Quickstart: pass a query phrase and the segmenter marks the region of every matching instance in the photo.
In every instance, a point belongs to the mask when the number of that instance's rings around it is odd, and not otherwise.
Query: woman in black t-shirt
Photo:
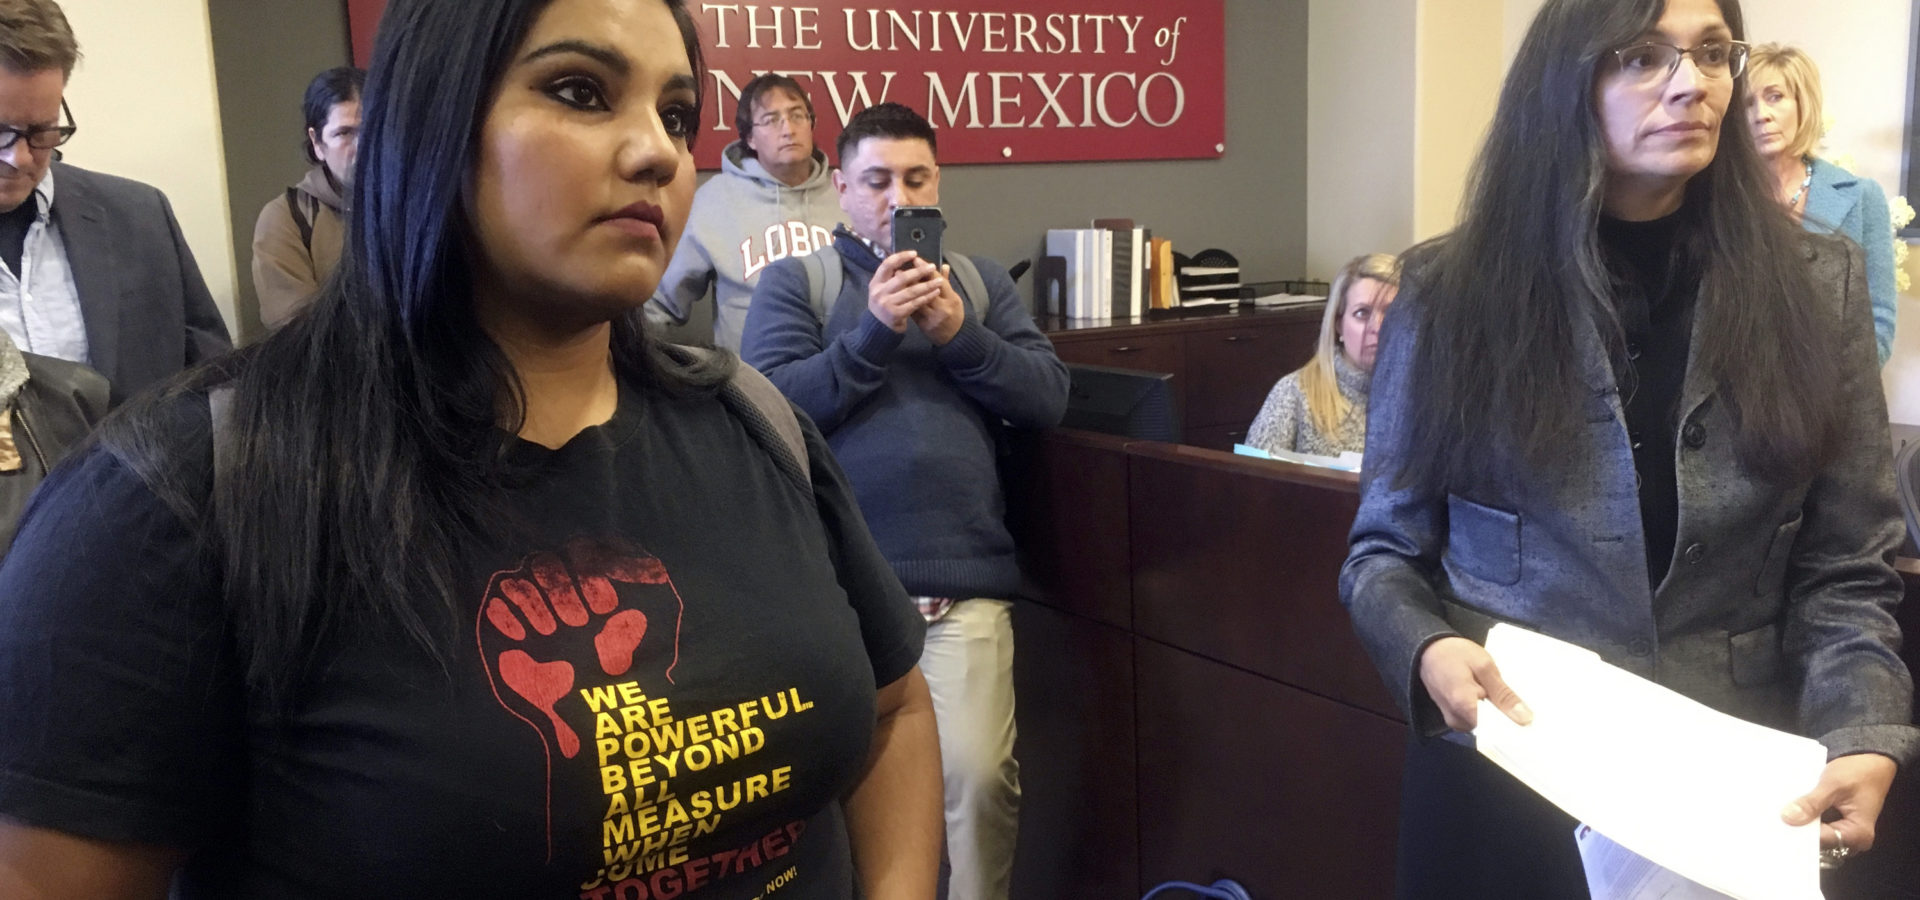
[[[39,493],[0,577],[0,896],[97,897],[203,897],[820,898],[931,898],[941,831],[937,746],[927,688],[916,667],[924,627],[868,535],[845,481],[815,429],[780,407],[743,403],[734,359],[683,354],[652,341],[632,313],[652,292],[688,217],[702,77],[693,22],[679,0],[398,0],[387,9],[370,72],[348,250],[311,307],[267,339],[126,408]]]

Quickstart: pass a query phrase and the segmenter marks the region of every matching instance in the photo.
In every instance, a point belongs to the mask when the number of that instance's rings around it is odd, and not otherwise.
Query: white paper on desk
[[[1314,305],[1326,302],[1328,298],[1323,296],[1286,294],[1283,293],[1256,297],[1251,301],[1258,308]]]
[[[1575,838],[1583,864],[1591,900],[1728,900],[1728,895],[1709,889],[1666,869],[1614,842],[1583,823],[1575,828]]]
[[[1481,701],[1475,734],[1478,750],[1550,801],[1626,848],[1699,884],[1742,900],[1811,900],[1818,897],[1818,825],[1791,827],[1780,820],[1780,809],[1815,786],[1826,761],[1825,749],[1818,742],[1726,716],[1679,694],[1606,663],[1589,650],[1502,623],[1491,631],[1486,646],[1507,682],[1535,713],[1532,725],[1517,726],[1488,701]]]
[[[1270,451],[1249,445],[1235,443],[1233,449],[1236,454],[1354,472],[1360,471],[1362,464],[1362,454],[1350,451],[1343,452],[1337,456],[1326,456],[1282,450]]]

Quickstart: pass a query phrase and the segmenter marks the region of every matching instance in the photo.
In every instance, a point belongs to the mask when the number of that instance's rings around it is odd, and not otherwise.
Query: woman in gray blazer
[[[1903,594],[1891,561],[1901,533],[1861,255],[1842,241],[1801,232],[1772,195],[1742,112],[1746,49],[1738,0],[1549,0],[1536,18],[1511,68],[1458,230],[1409,252],[1402,292],[1386,323],[1373,381],[1362,498],[1340,587],[1358,633],[1413,725],[1401,811],[1401,896],[1585,897],[1571,820],[1473,752],[1438,736],[1471,730],[1482,697],[1521,723],[1532,718],[1480,644],[1492,624],[1506,621],[1575,643],[1620,666],[1733,715],[1820,739],[1832,762],[1805,796],[1779,798],[1792,825],[1833,813],[1819,840],[1832,853],[1865,850],[1897,763],[1911,758],[1920,735],[1909,723],[1911,688],[1892,611]]]

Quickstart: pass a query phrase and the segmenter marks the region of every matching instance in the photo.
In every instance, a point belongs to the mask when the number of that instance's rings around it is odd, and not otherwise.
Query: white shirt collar
[[[884,260],[888,254],[882,251],[875,241],[871,240],[850,228],[846,231],[853,236],[878,258]]]
[[[38,199],[37,214],[36,221],[43,225],[49,222],[55,191],[53,166],[49,166],[47,172],[36,186],[34,192]]]

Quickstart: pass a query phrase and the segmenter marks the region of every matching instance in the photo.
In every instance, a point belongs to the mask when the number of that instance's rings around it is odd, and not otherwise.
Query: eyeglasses
[[[1683,55],[1691,57],[1702,77],[1718,80],[1738,77],[1744,72],[1751,47],[1744,41],[1710,41],[1691,48],[1656,42],[1645,42],[1613,50],[1620,73],[1628,82],[1643,88],[1666,83],[1676,73]]]
[[[773,112],[766,113],[754,119],[753,123],[756,127],[769,128],[778,127],[782,120],[796,127],[805,124],[814,122],[815,116],[803,108],[796,108],[784,114]]]
[[[68,124],[61,126],[38,126],[22,129],[6,125],[0,125],[0,152],[9,149],[21,138],[25,138],[31,148],[39,150],[50,150],[67,142],[77,132],[77,126],[64,98],[61,104],[62,113]]]

